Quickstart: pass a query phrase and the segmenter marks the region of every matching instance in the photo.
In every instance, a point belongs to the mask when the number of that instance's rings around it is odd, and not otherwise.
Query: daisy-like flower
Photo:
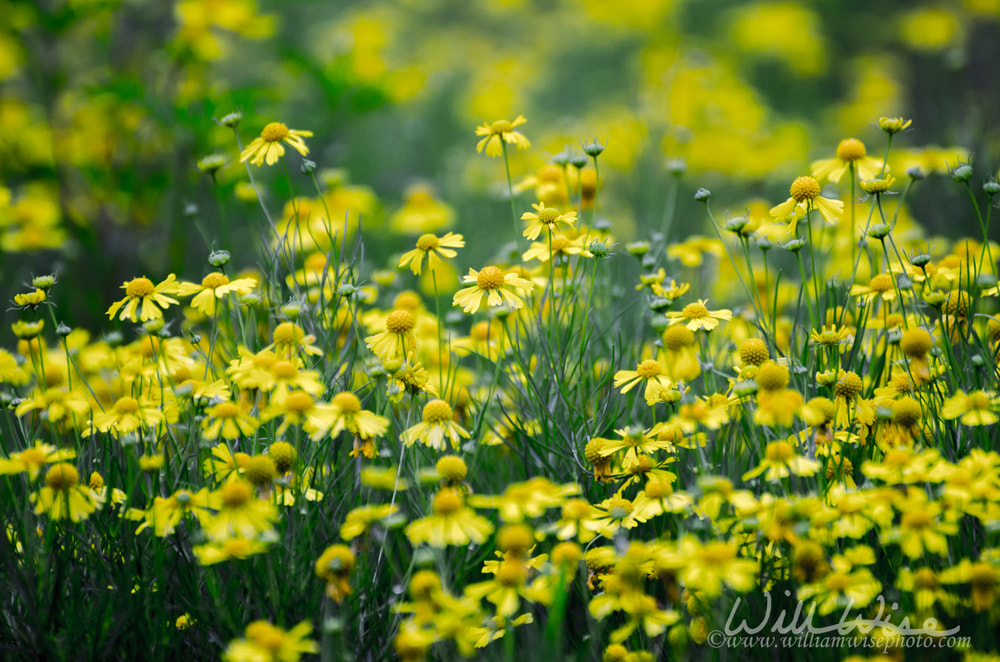
[[[63,462],[51,466],[45,476],[45,487],[31,495],[31,500],[35,505],[35,514],[47,514],[50,519],[55,520],[69,519],[75,523],[88,518],[103,502],[89,486],[80,484],[78,471],[72,464]]]
[[[353,592],[348,579],[356,564],[355,556],[347,546],[340,544],[335,544],[326,548],[315,564],[316,575],[327,582],[326,594],[339,603],[347,596]]]
[[[520,603],[519,595],[526,597],[525,592],[529,569],[525,563],[518,559],[508,559],[499,563],[493,579],[483,582],[468,585],[465,589],[465,595],[477,599],[485,599],[496,606],[497,614],[504,617],[508,617],[515,613]]]
[[[302,156],[306,156],[309,151],[302,138],[314,135],[311,131],[291,130],[284,124],[279,122],[272,122],[264,127],[260,136],[252,141],[242,152],[240,158],[241,163],[248,161],[257,166],[264,164],[271,165],[284,155],[285,151],[281,142],[283,141],[299,152]]]
[[[125,283],[121,287],[126,290],[126,297],[110,306],[107,312],[109,319],[113,319],[120,312],[119,319],[136,322],[162,318],[162,310],[180,302],[167,295],[178,294],[179,284],[176,280],[174,274],[170,274],[164,281],[155,286],[149,278],[139,277]]]
[[[765,480],[771,481],[779,480],[793,474],[800,476],[810,476],[816,473],[820,467],[820,463],[797,454],[793,445],[787,439],[768,443],[765,449],[765,457],[757,467],[745,473],[742,477],[744,481],[762,474],[766,471]]]
[[[759,571],[758,562],[754,560],[739,558],[737,548],[732,542],[715,541],[704,544],[689,536],[681,540],[680,554],[686,561],[681,574],[684,585],[690,589],[700,591],[707,597],[715,597],[722,593],[723,582],[742,594],[749,591],[756,585],[756,576]]]
[[[391,312],[386,318],[384,332],[365,338],[367,347],[384,361],[405,360],[416,350],[416,342],[413,331],[416,325],[416,320],[412,312],[405,309],[398,309]]]
[[[883,544],[898,544],[905,555],[911,559],[919,559],[931,554],[947,557],[948,551],[947,536],[954,535],[958,532],[958,526],[954,522],[941,519],[942,511],[940,504],[925,497],[902,499],[903,510],[900,523],[895,527],[883,533],[881,539]],[[924,494],[918,490],[913,494]]]
[[[431,447],[441,451],[446,450],[446,439],[450,441],[453,448],[457,450],[462,438],[469,438],[470,434],[453,420],[453,414],[451,406],[439,399],[429,401],[424,407],[422,414],[422,421],[404,431],[400,439],[409,446],[418,440]]]
[[[570,227],[577,221],[576,211],[561,214],[556,208],[546,207],[544,201],[538,204],[531,204],[536,212],[525,212],[520,219],[529,222],[522,235],[530,240],[535,240],[544,228],[551,236],[560,224]]]
[[[992,425],[999,420],[997,412],[1000,407],[1000,399],[995,392],[978,390],[968,394],[963,391],[959,390],[945,402],[941,412],[942,418],[949,420],[959,418],[961,423],[972,426]]]
[[[843,202],[822,197],[820,185],[814,177],[804,176],[795,179],[790,188],[790,197],[784,202],[772,208],[769,212],[776,222],[788,222],[787,232],[794,235],[798,220],[806,214],[811,209],[818,209],[828,223],[835,224],[843,210]]]
[[[464,247],[465,243],[462,235],[449,232],[442,237],[438,237],[433,234],[424,234],[417,239],[416,248],[402,255],[398,267],[408,266],[415,275],[421,275],[424,257],[426,256],[428,261],[428,267],[432,272],[439,268],[447,258],[454,258],[458,253],[451,249]]]
[[[849,138],[841,141],[838,145],[835,158],[814,161],[812,165],[812,176],[818,179],[826,179],[833,183],[839,182],[844,173],[854,166],[855,171],[859,174],[861,179],[868,180],[875,178],[881,170],[881,162],[867,155],[866,148],[861,141],[854,138]]]
[[[530,141],[522,134],[514,129],[527,121],[523,115],[518,115],[513,122],[506,120],[498,120],[491,123],[485,123],[475,129],[476,136],[485,136],[478,143],[476,148],[479,153],[485,152],[487,156],[494,157],[501,156],[504,151],[504,143],[510,143],[515,145],[520,149],[526,149],[530,147]]]
[[[200,285],[193,283],[179,283],[177,294],[181,296],[195,295],[191,302],[191,306],[207,316],[212,316],[216,313],[217,301],[232,292],[242,296],[248,294],[256,287],[257,281],[253,278],[242,278],[231,281],[225,274],[218,272],[213,272],[204,277]]]
[[[645,384],[644,395],[647,405],[652,406],[661,400],[660,396],[662,392],[668,390],[672,387],[672,383],[658,361],[653,359],[648,359],[638,364],[635,370],[618,370],[614,376],[614,386],[621,389],[623,395],[638,385]]]
[[[222,662],[297,662],[303,653],[318,653],[317,643],[308,638],[312,630],[311,623],[304,621],[287,632],[265,621],[256,621],[247,626],[244,639],[232,640],[222,655]]]
[[[273,343],[264,349],[273,351],[276,356],[299,362],[301,355],[308,355],[321,356],[323,353],[322,349],[312,344],[316,340],[315,336],[306,333],[300,326],[293,322],[284,322],[277,325],[272,334]]]
[[[455,293],[453,300],[453,305],[462,307],[465,313],[474,313],[478,311],[485,296],[488,306],[494,307],[502,305],[505,301],[514,309],[520,309],[525,304],[520,297],[530,293],[535,286],[532,282],[520,277],[513,271],[505,273],[500,267],[490,265],[477,272],[470,268],[469,273],[463,280],[468,284],[475,284],[470,287],[464,288]]]
[[[426,543],[434,547],[444,547],[450,545],[466,546],[471,542],[482,544],[493,530],[493,525],[486,519],[478,515],[464,503],[462,497],[458,491],[452,488],[443,488],[434,496],[431,516],[412,521],[406,529],[406,534],[412,544],[416,545]]]
[[[109,432],[116,436],[133,432],[143,426],[153,427],[163,422],[165,418],[164,413],[145,397],[134,398],[130,396],[124,396],[116,401],[113,407],[106,411],[94,414],[92,427],[102,432]]]
[[[873,276],[868,286],[858,284],[852,285],[850,296],[857,296],[863,299],[865,303],[870,304],[878,298],[885,302],[891,302],[895,300],[897,295],[896,287],[896,283],[891,275],[883,273]]]
[[[698,301],[687,305],[680,311],[670,311],[666,315],[670,320],[671,325],[683,322],[689,330],[694,331],[701,329],[711,331],[717,327],[720,320],[729,321],[732,317],[732,311],[728,309],[722,309],[711,312],[706,306],[707,300],[698,299]]]
[[[833,571],[829,572],[816,582],[804,584],[798,589],[797,597],[804,602],[811,602],[819,615],[826,615],[836,610],[841,610],[847,605],[851,605],[856,609],[865,607],[882,591],[882,585],[867,568],[855,569],[849,561],[842,557],[835,557],[833,561]]]
[[[207,415],[202,422],[203,436],[206,439],[214,440],[220,437],[230,440],[253,435],[259,425],[258,420],[249,414],[248,407],[227,401],[216,404],[207,410]]]
[[[223,541],[231,537],[254,538],[259,534],[270,530],[278,515],[276,507],[270,503],[254,497],[254,489],[251,483],[241,478],[236,478],[225,482],[219,490],[208,495],[209,502],[220,507],[219,512],[208,521],[203,522],[204,531],[212,541]]]
[[[555,234],[551,240],[551,245],[548,241],[538,242],[533,242],[529,248],[522,257],[525,262],[536,259],[543,263],[548,261],[550,257],[554,257],[557,261],[576,255],[586,257],[593,257],[592,253],[585,247],[585,237],[581,236],[572,239],[562,234]]]
[[[12,455],[7,459],[0,458],[0,475],[27,472],[31,481],[35,479],[46,464],[61,462],[75,458],[76,452],[70,449],[59,449],[52,445],[36,440],[34,446]]]

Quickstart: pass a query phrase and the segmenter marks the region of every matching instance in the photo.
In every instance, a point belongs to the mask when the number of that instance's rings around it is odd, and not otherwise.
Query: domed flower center
[[[314,401],[307,393],[297,392],[289,395],[285,400],[284,407],[287,411],[298,413],[303,413],[310,410],[314,405]]]
[[[191,504],[192,497],[191,493],[186,490],[180,490],[172,497],[177,505],[183,508],[187,507]]]
[[[676,351],[695,343],[695,337],[693,332],[683,325],[675,325],[668,328],[663,335],[663,342],[665,347],[670,350]]]
[[[498,120],[493,122],[490,126],[490,132],[493,134],[501,134],[506,132],[510,132],[513,128],[512,123],[507,120]]]
[[[274,462],[269,456],[263,455],[252,456],[243,467],[244,474],[249,481],[257,486],[261,486],[269,484],[277,474],[277,470]]]
[[[388,315],[385,323],[385,327],[388,332],[399,335],[404,334],[412,330],[415,326],[415,319],[413,315],[409,310],[395,310]]]
[[[353,393],[347,392],[341,392],[334,396],[330,402],[343,412],[352,414],[359,412],[362,408],[360,400]]]
[[[19,455],[20,462],[26,466],[34,468],[38,468],[44,465],[47,458],[47,454],[44,450],[37,448],[28,448]]]
[[[969,409],[978,410],[986,410],[990,408],[990,398],[980,390],[969,395],[967,401],[967,405]]]
[[[699,553],[699,555],[703,563],[714,566],[721,566],[735,558],[735,551],[730,545],[720,542],[713,542],[703,547]]]
[[[499,584],[510,587],[520,586],[526,580],[526,571],[523,564],[517,561],[503,561],[497,570],[496,579]]]
[[[249,503],[253,495],[251,486],[246,480],[234,480],[225,484],[222,489],[222,500],[226,508],[238,508]]]
[[[768,461],[775,462],[786,462],[794,456],[794,449],[788,442],[784,441],[771,442],[767,445],[765,454]]]
[[[114,406],[115,413],[126,414],[133,413],[139,410],[139,402],[134,398],[126,396],[118,400]]]
[[[499,268],[495,266],[487,266],[479,272],[476,282],[479,289],[484,290],[494,290],[499,288],[504,282],[504,272]]]
[[[760,388],[767,391],[776,391],[784,388],[788,385],[790,377],[787,367],[776,363],[766,363],[759,369],[756,380]]]
[[[906,465],[910,462],[911,456],[908,451],[901,449],[894,449],[887,453],[884,457],[883,461],[885,465],[896,467],[902,467]]]
[[[609,516],[613,519],[623,519],[633,512],[634,506],[629,500],[618,497],[612,497],[609,504],[608,511]]]
[[[254,367],[262,369],[270,369],[275,363],[275,356],[269,352],[265,352],[254,356],[253,361]]]
[[[637,372],[639,376],[645,379],[649,379],[657,376],[661,373],[659,363],[655,360],[650,359],[642,361],[637,367]]]
[[[741,344],[739,352],[741,360],[747,365],[760,366],[769,356],[767,347],[763,340],[756,338],[751,338],[746,340]]]
[[[260,136],[267,142],[276,142],[286,138],[289,134],[289,130],[285,124],[278,122],[272,122],[265,126]]]
[[[223,544],[224,553],[229,556],[239,558],[244,558],[250,554],[250,541],[242,538],[228,538]]]
[[[921,568],[914,573],[914,584],[918,589],[931,590],[935,590],[939,587],[939,583],[936,574],[928,568]]]
[[[423,251],[429,251],[439,246],[439,238],[433,234],[423,234],[418,239],[416,243],[417,248]]]
[[[229,284],[230,282],[229,278],[225,275],[218,272],[214,272],[205,276],[202,281],[202,285],[204,288],[213,290],[223,285]]]
[[[851,579],[846,573],[836,572],[829,575],[824,581],[824,583],[828,590],[832,592],[841,592],[851,586]]]
[[[127,284],[126,289],[126,293],[128,297],[137,298],[141,298],[149,295],[154,292],[154,286],[151,280],[144,277],[140,277],[134,279]]]
[[[266,622],[258,621],[247,627],[247,637],[262,648],[275,653],[281,649],[284,643],[284,634],[276,627]]]
[[[700,319],[709,316],[709,312],[706,306],[699,302],[687,304],[682,311],[683,316],[689,319]]]
[[[838,381],[834,389],[835,395],[839,397],[852,398],[860,393],[862,389],[862,380],[857,374],[851,371],[847,371]]]
[[[297,369],[295,365],[289,361],[282,360],[274,363],[270,366],[272,375],[280,379],[292,379],[297,373]]]
[[[423,421],[429,423],[440,423],[448,421],[452,419],[452,408],[444,401],[438,399],[428,402],[424,407],[422,413]]]
[[[915,529],[927,529],[932,523],[932,517],[926,510],[918,509],[904,513],[901,520],[901,525],[906,528]]]
[[[859,160],[867,156],[865,145],[861,141],[854,138],[849,138],[841,141],[838,145],[836,153],[837,159],[847,162],[851,162]]]
[[[272,338],[274,343],[278,345],[291,345],[295,344],[302,338],[304,334],[300,328],[295,324],[291,322],[283,322],[274,329]]]
[[[540,222],[549,225],[554,224],[560,214],[556,208],[543,207],[537,211]]]
[[[994,587],[997,581],[997,573],[991,566],[985,563],[975,563],[970,570],[969,582],[975,588],[982,590]]]
[[[557,254],[563,251],[568,248],[571,244],[571,240],[565,237],[561,236],[557,236],[552,239],[552,247],[553,253]]]
[[[440,458],[436,464],[436,469],[440,477],[445,480],[452,483],[458,482],[464,480],[467,474],[467,465],[460,457],[448,455]]]
[[[892,409],[893,422],[905,427],[909,427],[917,423],[922,416],[922,408],[919,402],[910,397],[904,397],[894,403]]]
[[[230,402],[222,402],[213,409],[215,418],[236,418],[240,412],[238,406]]]
[[[803,176],[795,179],[790,188],[790,196],[797,202],[812,200],[819,196],[821,190],[817,181],[813,178],[809,176]]]
[[[436,514],[443,515],[448,515],[458,512],[462,507],[462,501],[458,494],[452,489],[446,489],[438,492],[435,496],[433,502],[433,510]]]
[[[295,448],[287,442],[280,441],[272,444],[269,448],[269,454],[275,463],[276,468],[279,473],[285,473],[293,466],[297,458],[297,452]]]
[[[894,285],[892,278],[888,275],[884,274],[880,274],[872,278],[869,287],[873,292],[883,293],[892,290]]]
[[[60,463],[52,466],[47,473],[45,479],[46,485],[53,490],[68,490],[78,485],[79,481],[79,475],[77,469],[72,465],[68,463]]]

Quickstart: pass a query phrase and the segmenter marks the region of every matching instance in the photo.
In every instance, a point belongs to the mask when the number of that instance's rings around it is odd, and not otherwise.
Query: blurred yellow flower
[[[516,145],[520,149],[526,149],[530,147],[530,141],[522,134],[514,129],[527,121],[523,115],[518,115],[513,122],[506,120],[498,120],[491,123],[485,123],[475,129],[476,136],[486,136],[477,143],[477,152],[485,152],[486,156],[494,157],[503,155],[506,142]]]
[[[291,146],[303,156],[307,155],[309,151],[302,138],[314,135],[311,131],[297,130],[290,130],[285,124],[278,122],[272,122],[264,127],[259,137],[253,140],[242,152],[240,158],[241,163],[248,161],[257,166],[264,164],[273,165],[285,152],[282,141]]]

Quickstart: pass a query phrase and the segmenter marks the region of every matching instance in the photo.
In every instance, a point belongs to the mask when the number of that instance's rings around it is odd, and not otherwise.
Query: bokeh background
[[[894,141],[893,173],[900,177],[914,165],[930,176],[912,195],[903,216],[918,220],[926,236],[977,233],[964,193],[946,178],[948,164],[972,160],[979,183],[996,169],[1000,148],[1000,0],[958,0],[926,3],[837,0],[758,2],[655,0],[410,0],[350,2],[223,0],[8,0],[0,2],[0,264],[0,295],[6,303],[34,275],[54,273],[72,285],[53,290],[58,320],[97,331],[122,282],[139,275],[201,278],[210,248],[230,249],[237,267],[255,266],[254,240],[267,228],[231,131],[212,120],[238,110],[244,114],[238,130],[245,145],[271,120],[315,133],[308,141],[321,183],[332,190],[333,214],[364,228],[366,259],[383,266],[423,231],[448,228],[474,236],[467,259],[476,266],[511,236],[502,163],[475,153],[475,125],[524,113],[533,149],[511,154],[514,184],[529,183],[552,156],[598,138],[609,146],[601,158],[601,209],[621,241],[644,237],[659,227],[676,178],[677,219],[670,238],[710,233],[690,194],[702,186],[712,189],[714,209],[740,210],[785,199],[789,180],[808,171],[811,159],[831,157],[839,140],[853,135],[880,150],[884,142],[873,122],[882,115],[913,118],[913,129]],[[315,195],[312,180],[299,174],[300,157],[290,150],[287,173],[281,166],[254,169],[270,211],[278,216],[291,195]],[[213,176],[198,168],[199,159],[217,154],[226,162]],[[10,343],[13,311],[3,311],[0,334]]]

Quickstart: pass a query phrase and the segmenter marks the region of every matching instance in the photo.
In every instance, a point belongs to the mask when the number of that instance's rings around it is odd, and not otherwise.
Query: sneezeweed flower
[[[557,485],[545,477],[539,476],[527,481],[508,485],[502,496],[474,495],[469,500],[470,504],[478,508],[498,508],[502,522],[519,522],[526,518],[540,518],[548,508],[561,507],[566,497],[579,494],[580,488],[578,484]]]
[[[931,554],[947,557],[948,549],[947,536],[957,534],[958,526],[953,522],[941,519],[942,509],[938,502],[929,500],[924,496],[916,498],[908,498],[899,502],[903,507],[900,524],[882,534],[881,540],[883,544],[898,544],[903,553],[911,559],[923,558]],[[914,491],[913,495],[924,494],[920,491]]]
[[[211,541],[205,544],[192,546],[192,550],[201,566],[207,566],[232,560],[243,560],[253,555],[265,553],[273,542],[268,539],[255,539],[239,537],[231,537],[218,541]]]
[[[333,423],[328,432],[331,437],[336,437],[341,431],[346,430],[357,437],[364,439],[370,439],[384,435],[389,425],[388,420],[362,408],[360,400],[352,392],[342,392],[337,394],[331,399],[330,408],[334,415]]]
[[[614,387],[620,388],[623,395],[638,385],[645,384],[644,395],[647,405],[652,406],[661,400],[662,392],[670,389],[673,385],[659,362],[653,359],[648,359],[638,364],[635,370],[618,370],[614,376]]]
[[[71,449],[59,449],[52,445],[36,440],[34,446],[12,455],[7,459],[0,458],[0,475],[9,474],[27,473],[32,482],[37,476],[46,464],[68,461],[76,457],[76,452]]]
[[[290,630],[286,631],[265,621],[255,621],[246,627],[245,638],[232,641],[222,655],[223,662],[298,662],[303,653],[318,653],[317,643],[309,639],[312,629],[311,623],[304,621]]]
[[[168,295],[178,294],[180,285],[176,280],[174,274],[170,274],[167,279],[156,285],[149,279],[145,277],[139,277],[125,283],[121,287],[126,290],[126,297],[110,306],[107,312],[109,319],[113,319],[120,312],[119,319],[135,322],[144,322],[162,318],[162,311],[172,305],[179,304],[177,300]]]
[[[995,392],[979,390],[966,394],[963,390],[959,390],[945,402],[940,413],[941,417],[947,420],[959,419],[961,423],[971,426],[994,425],[1000,418],[997,414],[1000,409],[1000,399]]]
[[[555,234],[551,240],[551,245],[548,241],[538,242],[533,242],[521,258],[526,262],[536,259],[543,263],[547,262],[552,257],[558,262],[566,259],[572,256],[593,257],[592,253],[588,250],[585,244],[586,238],[582,236],[573,239],[561,234]]]
[[[721,594],[724,582],[738,592],[745,593],[753,589],[759,569],[757,561],[748,559],[739,558],[737,546],[730,542],[715,541],[704,544],[689,536],[681,541],[679,552],[686,562],[681,572],[681,578],[685,586],[710,598]]]
[[[470,268],[469,273],[463,280],[466,284],[474,284],[455,293],[452,305],[462,307],[464,312],[473,314],[478,311],[485,296],[489,307],[501,306],[505,301],[515,310],[520,309],[525,304],[520,297],[529,294],[534,288],[534,283],[521,277],[515,271],[507,272],[496,266],[487,266],[478,272]]]
[[[177,292],[178,296],[186,296],[195,295],[191,302],[192,307],[207,316],[215,315],[217,307],[217,301],[224,298],[227,294],[234,293],[240,296],[248,294],[256,287],[257,281],[253,278],[241,278],[231,281],[225,274],[218,272],[213,272],[204,277],[200,285],[193,283],[180,283]]]
[[[907,129],[912,124],[912,120],[899,117],[892,118],[888,117],[880,117],[876,125],[883,131],[891,136]]]
[[[532,241],[536,239],[543,230],[547,230],[550,236],[554,234],[560,224],[571,228],[577,219],[575,211],[560,213],[557,208],[546,207],[544,202],[531,205],[537,211],[522,213],[521,220],[528,221],[528,225],[523,232],[523,236]]]
[[[839,182],[844,173],[852,167],[862,180],[874,179],[879,173],[882,165],[877,159],[867,156],[866,147],[861,141],[854,138],[849,138],[841,141],[838,145],[835,158],[815,161],[812,165],[812,176],[818,179],[826,179],[833,183]]]
[[[103,503],[88,486],[80,484],[78,471],[72,464],[63,462],[51,466],[45,475],[45,487],[31,495],[31,502],[35,504],[34,514],[45,514],[52,520],[56,521],[69,518],[72,522],[79,522],[89,517]]]
[[[846,607],[863,608],[881,593],[882,585],[866,567],[856,569],[846,558],[838,556],[833,559],[833,570],[815,582],[801,585],[797,592],[798,599],[804,602],[811,602],[819,615],[826,615],[836,610],[842,610]]]
[[[408,446],[419,440],[426,445],[440,451],[446,450],[446,440],[451,442],[452,448],[457,450],[463,438],[467,439],[471,434],[453,420],[453,412],[451,406],[439,399],[428,401],[422,412],[422,421],[404,431],[400,437],[403,442]]]
[[[270,530],[278,515],[274,505],[254,497],[254,490],[251,483],[240,478],[236,478],[227,482],[217,491],[209,495],[210,499],[220,507],[219,512],[209,520],[203,523],[204,531],[212,541],[221,541],[231,537],[254,538],[261,534]]]
[[[456,489],[446,487],[438,491],[434,496],[431,515],[411,522],[406,529],[406,534],[411,543],[415,545],[426,543],[433,547],[445,547],[450,545],[465,546],[472,542],[476,544],[482,544],[493,530],[493,525],[486,519],[478,515],[466,505],[462,496]]]
[[[966,557],[956,565],[942,571],[939,576],[942,583],[951,585],[958,584],[968,584],[971,589],[971,599],[973,608],[976,613],[993,609],[1000,599],[1000,569],[995,562],[990,562],[984,559],[974,562]]]
[[[520,149],[529,149],[530,141],[522,134],[514,129],[527,121],[523,115],[518,115],[512,122],[507,120],[498,120],[491,123],[485,123],[475,129],[476,136],[485,136],[477,144],[477,152],[484,153],[488,156],[493,157],[501,156],[504,151],[504,143],[510,143],[515,145]]]
[[[348,579],[355,566],[355,557],[349,548],[341,544],[328,546],[317,560],[315,566],[316,575],[327,582],[326,594],[339,603],[353,592]]]
[[[640,522],[645,521],[643,510],[637,510],[632,500],[619,496],[613,496],[599,503],[594,505],[596,511],[593,518],[583,523],[584,527],[590,531],[600,534],[611,539],[621,528],[628,529],[635,528]]]
[[[860,181],[860,186],[863,191],[871,195],[881,195],[887,193],[896,181],[892,175],[887,175],[883,177],[874,179],[864,179]]]
[[[820,467],[819,462],[803,457],[797,453],[792,442],[798,440],[794,436],[789,440],[781,440],[768,443],[765,449],[765,457],[757,467],[745,473],[742,477],[744,481],[761,475],[766,471],[765,481],[775,481],[792,475],[805,476],[810,476],[816,473]]]
[[[365,338],[366,346],[384,361],[406,360],[416,349],[416,342],[413,331],[416,326],[416,318],[409,310],[403,309],[392,310],[386,318],[384,332]]]
[[[698,301],[687,305],[680,311],[670,311],[666,315],[670,320],[671,325],[683,322],[689,330],[694,331],[701,329],[711,331],[717,327],[720,320],[727,321],[732,318],[732,311],[728,309],[720,309],[713,312],[706,307],[707,300],[699,299]]]
[[[272,344],[265,348],[265,350],[272,350],[277,357],[300,362],[302,355],[322,356],[322,349],[312,344],[316,340],[315,336],[308,334],[297,324],[293,322],[284,322],[277,325],[272,334]]]
[[[442,237],[438,237],[433,234],[425,234],[419,237],[416,243],[416,248],[402,255],[398,265],[399,269],[408,265],[414,275],[421,275],[424,256],[428,261],[428,268],[433,272],[443,265],[445,259],[454,258],[458,253],[452,249],[466,246],[462,235],[449,232]]]
[[[843,210],[843,202],[822,197],[820,185],[813,177],[804,176],[795,179],[790,188],[790,196],[785,202],[773,207],[770,211],[771,216],[778,222],[788,221],[787,232],[794,236],[798,220],[806,215],[811,209],[818,209],[829,225],[836,223]]]
[[[309,151],[302,138],[314,135],[311,131],[297,130],[290,130],[285,124],[278,122],[272,122],[265,126],[259,137],[255,138],[242,152],[240,158],[241,163],[248,161],[255,165],[260,166],[265,163],[272,166],[285,152],[282,140],[304,156],[308,155]]]
[[[210,501],[208,489],[203,488],[196,493],[181,489],[176,492],[169,497],[155,497],[153,505],[144,512],[145,521],[136,530],[137,534],[151,526],[157,537],[164,537],[173,533],[176,527],[187,513],[194,514],[200,522],[208,521],[212,511],[208,509],[219,506],[218,500]]]
[[[394,504],[384,504],[380,505],[365,505],[354,509],[348,513],[340,529],[340,538],[347,541],[367,534],[373,523],[390,517],[399,510],[399,506]]]
[[[41,289],[36,289],[34,292],[14,295],[14,301],[15,305],[21,308],[27,308],[34,309],[46,301],[47,297],[45,291]]]
[[[117,436],[131,433],[143,427],[156,427],[165,421],[165,415],[155,404],[142,395],[137,398],[129,396],[123,396],[116,401],[113,407],[105,411],[94,414],[92,426],[101,432],[110,433]]]
[[[252,436],[259,424],[258,420],[249,414],[248,406],[226,401],[217,404],[209,408],[206,412],[207,416],[202,420],[203,438],[211,440],[219,439],[220,435],[223,439],[234,440],[241,436],[246,437]]]
[[[866,304],[870,304],[877,299],[890,303],[896,300],[897,296],[897,285],[892,275],[883,273],[872,277],[868,285],[866,286],[858,284],[852,285],[850,294],[861,298]]]

